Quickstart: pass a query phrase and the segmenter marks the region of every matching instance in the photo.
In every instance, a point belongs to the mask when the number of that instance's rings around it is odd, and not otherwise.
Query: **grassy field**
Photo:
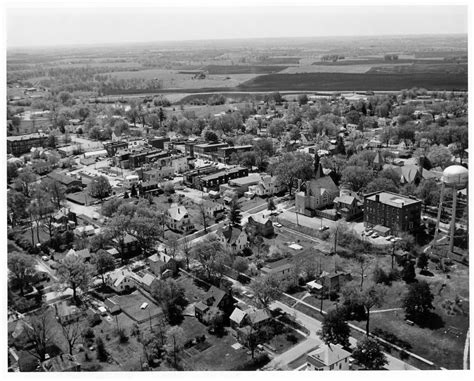
[[[238,90],[257,91],[298,90],[337,91],[353,89],[371,91],[393,91],[415,87],[421,87],[430,90],[458,90],[462,91],[467,90],[467,74],[424,73],[410,74],[360,74],[338,73],[305,73],[303,74],[275,74],[263,75],[253,79],[238,86]]]
[[[244,74],[266,74],[280,72],[288,67],[287,66],[265,65],[208,65],[201,70],[208,71],[209,75],[213,75]]]
[[[156,79],[160,81],[162,89],[197,89],[211,87],[234,87],[255,77],[257,74],[247,73],[224,74],[218,75],[209,75],[204,79],[195,79],[192,74],[180,74],[177,70],[145,69],[147,70],[131,71],[119,71],[111,73],[106,73],[118,79],[144,79],[151,80]]]

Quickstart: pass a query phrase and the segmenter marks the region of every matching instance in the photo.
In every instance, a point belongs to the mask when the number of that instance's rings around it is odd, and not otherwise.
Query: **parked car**
[[[274,226],[278,228],[281,228],[283,226],[279,223],[277,222],[273,224],[275,225]]]
[[[373,238],[377,238],[380,236],[376,233],[374,233],[374,235],[373,233],[371,237]]]

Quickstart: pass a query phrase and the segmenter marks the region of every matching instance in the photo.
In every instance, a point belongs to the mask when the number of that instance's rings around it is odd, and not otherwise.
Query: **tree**
[[[9,183],[18,176],[18,168],[16,164],[11,162],[8,162],[7,165],[7,179],[8,183]]]
[[[200,262],[207,274],[207,278],[211,279],[214,272],[214,267],[217,260],[218,255],[222,253],[223,249],[221,244],[218,238],[215,234],[209,234],[201,241],[196,244],[192,249],[192,254],[195,259]]]
[[[66,198],[66,187],[56,180],[54,179],[46,178],[41,181],[40,188],[44,191],[49,194],[52,202],[56,209],[60,209],[62,203]]]
[[[15,190],[10,190],[7,194],[7,206],[9,215],[11,219],[12,224],[14,225],[18,222],[24,218],[28,216],[27,210],[28,204],[28,198],[24,196],[24,194]]]
[[[207,233],[208,222],[208,218],[206,210],[204,203],[204,200],[201,200],[201,201],[198,205],[200,221],[202,223],[204,231],[204,233]]]
[[[103,176],[98,176],[94,178],[93,178],[91,182],[88,186],[88,191],[89,193],[92,197],[100,199],[102,203],[104,198],[108,197],[110,194],[112,190],[112,188],[107,177]]]
[[[228,219],[230,224],[235,227],[240,227],[240,225],[242,218],[241,212],[240,205],[237,200],[233,200],[230,204],[230,208],[228,214]]]
[[[202,137],[208,142],[216,142],[219,140],[218,135],[214,132],[208,129],[204,129],[202,133]]]
[[[420,281],[408,285],[408,291],[404,296],[402,300],[403,305],[406,314],[409,319],[419,322],[423,321],[430,311],[434,309],[433,303],[434,297],[430,289],[429,284],[425,281]]]
[[[366,325],[366,335],[369,336],[370,310],[374,307],[382,305],[387,289],[386,285],[380,284],[371,284],[367,287],[365,289],[361,290],[354,286],[354,284],[349,283],[343,288],[342,293],[344,304],[350,307],[363,306],[365,311]]]
[[[272,302],[280,297],[282,293],[282,279],[275,275],[269,274],[271,275],[262,276],[253,279],[249,286],[251,290],[252,290],[259,305],[264,308],[267,309]]]
[[[428,255],[424,252],[422,252],[419,256],[417,260],[417,266],[421,271],[425,271],[428,265],[429,258]]]
[[[255,351],[259,345],[265,342],[269,339],[269,336],[263,327],[261,328],[256,327],[252,325],[249,326],[249,331],[246,336],[245,343],[247,347],[251,352],[251,356],[254,361],[255,358]]]
[[[183,328],[176,326],[172,326],[166,333],[166,342],[165,347],[166,351],[173,359],[173,366],[177,369],[179,356],[184,347],[186,341],[186,337]]]
[[[175,191],[174,185],[173,183],[169,181],[170,182],[166,182],[163,187],[163,191],[164,191],[166,195],[170,195],[174,193]]]
[[[225,317],[223,311],[216,307],[211,307],[206,313],[204,316],[204,321],[207,325],[211,326],[210,327],[216,335],[221,336],[223,335],[224,329]]]
[[[105,226],[104,232],[104,236],[108,242],[115,246],[121,255],[122,263],[126,262],[125,261],[125,237],[128,235],[128,231],[130,227],[130,223],[131,217],[127,215],[122,214],[118,214],[110,219]]]
[[[407,284],[415,282],[416,278],[415,266],[412,260],[406,260],[403,266],[402,273],[402,275],[401,273],[402,278]]]
[[[395,183],[391,180],[383,177],[378,177],[367,184],[365,191],[368,193],[372,193],[380,191],[384,191],[389,192],[398,193],[398,188]]]
[[[350,328],[344,318],[343,313],[336,310],[331,310],[324,317],[322,324],[322,330],[318,332],[319,337],[328,345],[335,344],[339,344],[343,346],[348,348],[350,345],[349,341],[350,333]]]
[[[271,210],[270,211],[276,210],[276,206],[273,198],[272,197],[268,199],[267,204],[267,210]]]
[[[386,357],[382,351],[381,347],[374,339],[368,338],[364,338],[363,340],[358,342],[357,347],[352,353],[352,357],[367,370],[378,370],[382,369],[388,362]]]
[[[277,182],[286,186],[291,194],[294,184],[297,179],[303,182],[311,179],[314,173],[313,168],[313,157],[308,154],[300,152],[294,153],[285,153],[279,162],[274,165],[270,170],[277,178]]]
[[[113,256],[106,251],[101,249],[96,252],[92,259],[92,262],[95,266],[97,273],[101,276],[103,285],[105,285],[104,274],[115,269],[115,261]]]
[[[97,357],[99,361],[107,361],[108,357],[108,354],[106,349],[102,338],[98,336],[96,339]]]
[[[82,324],[78,321],[70,323],[65,322],[60,319],[56,319],[61,327],[61,331],[64,338],[68,345],[69,353],[71,355],[73,355],[73,351],[75,344],[79,341],[82,336]]]
[[[17,178],[15,179],[14,184],[14,188],[20,191],[24,194],[25,197],[30,197],[30,184],[31,184],[36,180],[36,176],[28,167],[23,169],[22,169]]]
[[[439,166],[444,169],[446,167],[451,164],[452,160],[452,155],[448,148],[441,145],[437,146],[435,145],[430,147],[427,157],[433,167]]]
[[[364,255],[357,255],[356,258],[357,265],[359,276],[360,274],[361,281],[360,286],[360,290],[364,289],[363,288],[364,279],[366,275],[366,272],[372,264],[370,258]]]
[[[73,297],[76,303],[78,303],[77,292],[77,288],[81,288],[83,292],[87,291],[91,278],[91,270],[89,266],[82,261],[82,258],[77,255],[73,254],[71,255],[66,255],[59,265],[57,272],[61,282],[68,283],[73,291]]]
[[[53,343],[53,328],[50,320],[51,316],[47,309],[43,308],[43,309],[27,320],[24,331],[29,341],[33,346],[25,348],[27,351],[41,362],[45,361],[49,346]]]
[[[365,167],[355,166],[350,165],[346,167],[342,172],[342,177],[341,179],[343,183],[349,185],[353,191],[358,192],[368,185],[372,181],[373,177],[373,172],[369,169]]]
[[[191,246],[191,242],[189,238],[185,235],[181,240],[180,245],[180,250],[185,258],[186,260],[186,270],[189,270],[189,265],[190,259],[192,256]]]
[[[140,247],[145,254],[157,243],[162,233],[162,227],[158,222],[157,224],[158,217],[155,213],[143,208],[138,208],[130,221],[130,225],[128,230],[131,236],[132,236],[137,240]]]
[[[242,257],[237,257],[234,262],[233,264],[233,268],[240,273],[244,273],[248,270],[249,266],[249,264],[248,260]]]
[[[151,293],[154,298],[159,302],[168,321],[173,325],[179,323],[182,319],[182,312],[183,308],[186,304],[183,287],[174,280],[172,279],[168,279],[164,280],[159,280],[153,283]]]
[[[35,267],[36,261],[29,255],[17,252],[8,252],[8,258],[7,262],[8,268],[13,275],[15,280],[16,285],[20,288],[20,295],[23,296],[24,294],[24,288],[28,283],[29,278],[36,273]]]
[[[436,181],[432,179],[428,179],[421,182],[416,189],[415,193],[416,197],[420,198],[423,201],[425,212],[428,205],[434,206],[438,205],[440,196],[440,188],[436,182]]]

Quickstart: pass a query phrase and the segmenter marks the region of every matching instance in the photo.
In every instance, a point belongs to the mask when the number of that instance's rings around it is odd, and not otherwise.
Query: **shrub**
[[[108,354],[105,348],[104,342],[103,341],[101,337],[97,337],[96,339],[97,355],[98,360],[103,362],[107,360],[108,358]]]
[[[117,334],[119,338],[120,343],[124,343],[128,342],[129,338],[125,330],[126,329],[121,328],[119,329],[117,329]]]
[[[82,336],[86,339],[93,339],[95,336],[94,332],[91,328],[87,328],[82,332]]]
[[[102,320],[99,314],[97,313],[95,313],[88,318],[88,322],[90,327],[94,327],[99,324],[100,324]]]
[[[298,340],[298,339],[295,334],[289,333],[291,334],[287,334],[286,337],[287,341],[288,341],[293,344],[296,344]]]

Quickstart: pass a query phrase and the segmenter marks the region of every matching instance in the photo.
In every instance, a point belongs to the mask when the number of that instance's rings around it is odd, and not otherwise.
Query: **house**
[[[165,219],[167,226],[171,229],[182,233],[186,233],[191,231],[195,228],[191,221],[189,215],[185,206],[183,205],[173,204],[166,213]]]
[[[91,254],[89,248],[84,248],[86,249],[78,250],[70,249],[66,255],[76,255],[80,257],[83,261],[84,262],[89,262],[91,258]]]
[[[330,273],[323,271],[319,277],[318,282],[321,285],[329,292],[334,291],[339,293],[340,289],[344,284],[352,279],[351,275],[347,273]]]
[[[272,319],[271,314],[267,310],[263,309],[257,309],[252,307],[243,307],[236,307],[233,311],[229,319],[231,326],[235,331],[247,325],[251,326],[254,330],[260,328],[268,323]]]
[[[165,264],[165,262],[161,260],[160,256],[157,254],[153,254],[153,255],[147,258],[147,262],[151,271],[157,276],[161,276],[162,273],[165,269],[166,262]]]
[[[68,324],[75,321],[78,321],[83,314],[83,311],[73,304],[68,300],[63,300],[54,304],[55,313],[58,320],[63,324]]]
[[[212,285],[202,300],[195,304],[195,315],[198,320],[202,321],[205,314],[211,307],[215,307],[220,309],[228,316],[230,315],[234,304],[234,300],[231,295],[224,291]]]
[[[236,307],[229,318],[231,327],[235,330],[239,328],[242,328],[246,323],[245,318],[247,317],[247,313],[246,310],[243,310],[237,307]]]
[[[282,276],[290,274],[293,269],[295,269],[295,265],[292,263],[291,258],[287,258],[274,262],[268,263],[263,267],[261,269],[262,274],[265,275],[275,275]]]
[[[315,155],[315,176],[316,177],[305,183],[305,191],[298,190],[295,196],[295,208],[298,213],[310,216],[314,215],[316,211],[333,205],[334,200],[339,194],[339,190],[332,178],[325,175],[322,167],[319,161],[319,156]]]
[[[136,287],[136,283],[132,276],[132,272],[127,269],[122,268],[114,271],[108,274],[105,279],[107,285],[111,288],[116,292],[120,293],[124,292],[128,292]]]
[[[110,312],[108,313],[114,314],[119,313],[121,310],[121,308],[119,304],[115,301],[109,298],[106,298],[104,302],[105,305],[107,310]]]
[[[383,168],[386,169],[390,169],[397,173],[401,184],[413,184],[418,185],[423,178],[423,171],[426,171],[422,167],[416,164],[399,166],[386,164]]]
[[[263,217],[262,215],[258,214],[259,215],[249,216],[248,221],[247,227],[257,234],[266,237],[270,237],[274,235],[274,229],[273,222],[268,218]]]
[[[350,195],[346,194],[345,195],[337,196],[334,200],[334,206],[338,215],[348,221],[357,217],[362,214],[362,205],[355,196]]]
[[[314,370],[318,371],[331,370],[349,370],[351,363],[350,358],[351,354],[347,351],[339,344],[332,344],[330,345],[324,345],[307,354],[306,361],[306,366],[304,370]]]
[[[257,185],[253,185],[249,186],[249,190],[248,191],[253,193],[260,197],[265,196],[272,196],[281,192],[285,190],[285,185],[281,184],[278,184],[276,176],[266,175],[268,174],[263,174],[260,176],[260,180]]]
[[[222,204],[217,202],[206,200],[202,200],[200,207],[202,207],[203,211],[203,212],[208,218],[217,219],[221,217],[225,214],[226,210],[225,206]]]
[[[74,355],[66,354],[61,354],[45,361],[41,365],[43,371],[48,372],[77,372],[81,370],[81,366],[80,364]]]
[[[112,239],[115,244],[120,246],[120,248],[121,256],[126,257],[131,257],[140,253],[140,248],[138,244],[138,242],[136,238],[127,233],[123,238],[123,242],[119,243],[119,240],[116,238]]]
[[[248,243],[247,239],[247,235],[242,229],[229,225],[219,229],[216,234],[222,244],[224,248],[233,253],[237,253],[242,251],[246,247]]]
[[[82,190],[82,181],[74,177],[69,176],[58,172],[51,172],[47,174],[47,177],[58,182],[66,187],[66,192],[73,192],[77,190]]]

